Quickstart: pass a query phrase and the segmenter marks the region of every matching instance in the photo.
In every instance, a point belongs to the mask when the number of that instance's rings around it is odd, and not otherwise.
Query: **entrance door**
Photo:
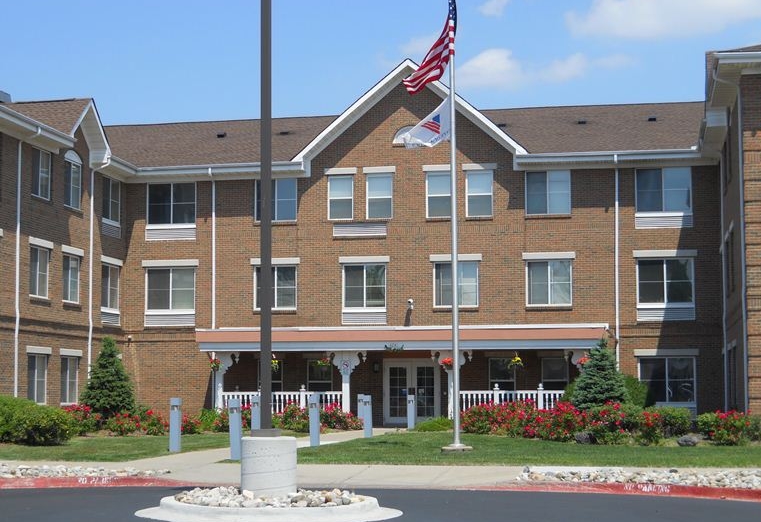
[[[390,425],[407,425],[407,402],[408,390],[414,389],[416,396],[416,420],[420,421],[440,415],[439,384],[439,374],[430,359],[410,359],[406,360],[384,360],[384,423]]]

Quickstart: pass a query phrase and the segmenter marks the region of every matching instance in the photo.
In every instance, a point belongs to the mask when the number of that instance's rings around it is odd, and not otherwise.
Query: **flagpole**
[[[460,382],[459,323],[459,286],[458,253],[458,240],[456,156],[456,126],[455,122],[456,112],[455,87],[455,57],[453,52],[450,57],[449,71],[450,87],[450,123],[451,127],[450,144],[451,221],[451,243],[452,255],[451,259],[452,281],[452,391],[453,430],[454,436],[452,445],[448,449],[457,450],[466,448],[460,441],[460,402],[459,398]]]

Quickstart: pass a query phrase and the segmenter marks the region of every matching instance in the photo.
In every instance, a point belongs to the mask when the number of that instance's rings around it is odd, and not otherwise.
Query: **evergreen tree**
[[[589,360],[584,364],[582,373],[576,380],[571,401],[579,410],[587,410],[595,406],[604,404],[609,401],[623,403],[628,401],[628,395],[624,375],[616,369],[616,362],[613,352],[607,349],[607,342],[602,338],[598,345],[590,351]]]
[[[102,348],[95,364],[92,368],[90,378],[80,398],[80,403],[91,407],[94,412],[102,414],[105,419],[123,411],[131,411],[135,408],[134,392],[128,375],[119,357],[119,352],[113,338],[105,337],[102,342]]]

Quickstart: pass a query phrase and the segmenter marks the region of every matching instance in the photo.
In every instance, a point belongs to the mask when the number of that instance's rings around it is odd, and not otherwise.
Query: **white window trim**
[[[525,306],[532,309],[543,308],[552,308],[556,309],[561,308],[571,309],[573,306],[574,266],[575,252],[558,252],[552,253],[523,254],[525,276]],[[530,262],[551,262],[554,261],[570,261],[570,303],[530,303],[529,266]],[[553,281],[548,280],[548,286]]]
[[[52,170],[53,156],[51,152],[47,151],[37,148],[35,149],[39,155],[38,158],[38,172],[33,173],[37,178],[39,184],[41,162],[42,154],[46,155],[49,159],[49,163],[47,171],[47,196],[33,193],[36,187],[32,186],[32,196],[42,199],[46,201],[50,201],[51,197],[52,189]]]
[[[80,303],[79,297],[81,274],[81,270],[83,254],[81,255],[75,253],[71,253],[67,252],[63,245],[62,249],[64,253],[64,258],[66,257],[77,260],[77,291],[76,300],[72,299],[61,299],[65,303],[76,304]],[[68,278],[64,281],[62,281],[64,287],[68,286],[69,281]],[[80,249],[75,249],[72,247],[68,247],[74,250],[82,250]]]
[[[326,175],[331,176],[337,176],[351,178],[351,194],[350,198],[331,198],[330,187],[330,178],[328,178],[327,195],[327,215],[329,221],[352,221],[354,217],[355,181],[353,176],[356,175],[357,168],[336,168],[326,170]],[[331,201],[334,199],[339,199],[343,200],[347,199],[351,199],[351,217],[335,218],[331,217]],[[353,172],[335,172],[338,171],[345,171],[346,169]]]
[[[198,218],[198,190],[197,183],[192,181],[181,182],[174,182],[148,183],[146,186],[146,205],[145,226],[146,230],[179,229],[195,229]],[[187,184],[194,184],[194,209],[195,219],[193,223],[172,223],[152,224],[148,223],[150,211],[150,185],[171,185],[170,198],[173,198],[174,185]],[[170,221],[174,216],[174,202],[170,200]]]
[[[568,216],[572,214],[572,174],[570,169],[554,169],[544,171],[540,170],[532,171],[526,171],[524,174],[524,212],[526,216]],[[568,203],[569,213],[563,213],[550,212],[549,197],[549,175],[552,173],[568,173]],[[529,213],[528,204],[528,175],[535,173],[544,173],[546,181],[546,189],[545,196],[547,200],[547,211],[543,213]]]
[[[271,217],[273,223],[293,223],[297,222],[298,212],[298,178],[290,177],[273,177],[272,180],[274,182],[273,197],[273,203],[271,207]],[[277,187],[280,181],[284,181],[285,180],[293,180],[296,184],[296,206],[294,219],[277,219],[278,199],[277,197],[278,193]],[[262,219],[255,217],[261,214],[260,204],[261,196],[258,191],[261,191],[261,179],[256,179],[254,185],[254,214],[253,218],[256,223],[260,223]]]
[[[30,346],[26,346],[26,354],[45,355],[49,356],[53,354],[53,351],[51,347]]]
[[[465,203],[466,217],[475,219],[482,218],[480,219],[492,218],[494,215],[494,173],[492,170],[478,169],[463,169],[465,172]],[[470,182],[469,174],[483,174],[487,173],[491,175],[491,182],[490,191],[487,193],[471,193],[469,188]],[[488,195],[491,201],[491,213],[480,215],[470,215],[470,208],[469,204],[470,196],[485,196]]]
[[[119,205],[119,219],[121,216],[121,191],[122,193],[121,185],[124,185],[121,181],[107,176],[103,176],[103,180],[108,179],[109,183],[119,183],[120,187],[120,196],[118,201]],[[116,221],[110,218],[102,217],[102,221],[107,224],[120,228],[120,219]],[[109,203],[114,200],[110,198],[111,190],[109,193]]]
[[[425,191],[426,213],[426,219],[439,219],[443,220],[452,218],[453,205],[452,204],[451,181],[451,173],[448,167],[444,170],[438,169],[434,169],[426,170],[425,165],[423,171],[426,173],[425,180]],[[450,183],[448,186],[448,191],[447,195],[450,202],[450,214],[447,216],[430,216],[429,200],[432,197],[429,190],[429,174],[441,175],[445,175],[450,178]],[[434,197],[439,197],[443,198],[444,194],[433,196]]]
[[[679,350],[680,353],[673,355],[635,355],[637,364],[637,379],[642,383],[641,362],[642,359],[660,358],[662,359],[681,358],[692,358],[693,380],[694,387],[693,391],[694,401],[660,401],[656,402],[656,406],[672,406],[688,408],[695,411],[697,407],[698,381],[697,366],[697,355],[687,355],[688,350]],[[657,350],[661,352],[666,350]]]
[[[281,311],[293,311],[298,309],[298,263],[285,263],[281,262],[275,263],[273,259],[272,269],[294,267],[294,286],[295,290],[294,301],[294,306],[282,306],[278,307],[276,304],[277,298],[277,288],[276,281],[273,279],[273,285],[275,293],[274,299],[272,305],[272,310]],[[256,311],[260,311],[261,307],[257,301],[257,289],[258,285],[256,268],[261,268],[261,263],[252,263],[254,267],[253,280],[253,290],[254,298],[253,309]]]
[[[44,240],[32,241],[33,238],[30,237],[30,249],[35,248],[38,252],[38,256],[43,252],[47,254],[46,274],[45,277],[46,281],[45,294],[40,294],[39,281],[39,271],[35,276],[37,287],[37,293],[31,293],[31,287],[29,295],[37,299],[50,299],[50,269],[53,247],[53,243]],[[39,243],[43,243],[51,245],[49,247],[40,245]],[[29,267],[31,271],[31,256]],[[31,249],[30,251],[30,257],[31,255]],[[39,258],[38,260],[38,266],[39,264]]]
[[[103,255],[101,257],[101,261],[102,263],[118,267],[123,267],[123,260]]]
[[[376,168],[366,168],[362,172],[366,174],[365,183],[365,218],[368,220],[389,220],[393,218],[394,209],[393,184],[394,172],[386,171],[371,172]],[[372,177],[389,177],[391,180],[391,192],[388,197],[370,197],[368,188],[369,182]],[[391,201],[391,208],[389,216],[381,217],[369,217],[369,208],[371,199],[374,200],[385,200],[387,199]]]
[[[83,249],[63,244],[61,247],[62,253],[82,258],[84,257],[84,251]]]
[[[81,357],[83,356],[83,352],[82,350],[61,348],[60,351],[60,356],[69,357]]]
[[[339,259],[339,264],[388,264],[390,261],[390,256],[340,256]]]
[[[81,360],[81,355],[78,356],[74,355],[64,355],[62,349],[61,358],[61,370],[63,370],[63,359],[76,360],[77,364],[76,363],[75,373],[74,394],[77,400],[73,401],[65,401],[61,400],[60,405],[68,405],[77,404],[79,397],[78,388],[79,390],[79,364]],[[63,399],[64,390],[62,389],[60,392],[61,397],[59,398]],[[72,389],[67,391],[71,394]],[[67,388],[68,386],[68,378],[67,380]],[[71,367],[66,367],[69,369]]]
[[[30,236],[29,239],[29,244],[33,246],[44,248],[53,251],[54,249],[54,242]]]
[[[64,202],[64,207],[76,210],[81,210],[81,200],[83,188],[83,177],[84,173],[83,168],[83,163],[77,152],[70,150],[66,152],[64,157],[65,163],[69,163],[73,166],[79,167],[79,178],[80,182],[79,187],[79,197],[77,202],[80,206],[69,205]],[[72,187],[64,183],[64,190],[67,191]],[[64,200],[65,202],[66,195],[65,194]]]
[[[289,258],[272,258],[271,263],[273,266],[286,265],[296,265],[300,264],[300,257],[291,257]],[[250,264],[256,266],[261,265],[261,258],[250,258]]]
[[[349,257],[339,258],[339,262],[342,266],[341,272],[342,282],[341,297],[342,313],[386,313],[388,304],[388,280],[387,267],[389,260],[388,256],[359,256],[353,259],[366,259],[363,261],[345,261],[353,258]],[[386,269],[386,275],[384,287],[384,299],[385,303],[383,307],[346,307],[346,287],[345,268],[348,266],[361,266],[364,268],[366,277],[366,269],[367,265],[385,265]],[[363,301],[366,301],[366,293],[367,289],[365,276],[363,286],[365,293]]]
[[[197,284],[197,270],[194,270],[193,303],[193,308],[179,309],[181,308],[159,309],[152,309],[148,308],[148,273],[151,268],[168,269],[176,268],[180,269],[187,268],[193,268],[197,267],[197,260],[185,260],[188,261],[195,261],[196,265],[190,264],[180,265],[176,264],[168,266],[163,264],[150,266],[145,264],[151,261],[143,261],[143,265],[146,269],[144,275],[145,300],[144,305],[145,311],[145,315],[154,316],[158,316],[195,315],[195,306],[197,295],[196,282]],[[173,289],[170,283],[169,293],[171,298],[171,293]]]
[[[633,250],[633,258],[651,258],[655,259],[678,258],[696,258],[698,255],[698,250],[694,249],[682,249],[678,250]]]
[[[679,349],[658,348],[654,349],[634,349],[634,357],[696,357],[699,355],[699,349],[694,348],[686,349]]]
[[[120,260],[106,256],[101,256],[102,265],[106,265],[113,268],[116,268],[120,276],[123,264],[124,263]],[[120,315],[120,308],[113,308],[101,305],[100,309],[102,313],[103,312],[110,313],[116,315]],[[119,277],[117,280],[117,294],[121,294],[121,282]],[[117,295],[117,303],[118,303],[120,295]],[[110,289],[109,291],[109,298],[110,296]],[[109,277],[110,280],[110,274]]]
[[[142,260],[142,268],[176,268],[199,267],[199,259],[173,259],[171,260]]]
[[[451,263],[452,258],[452,254],[432,254],[428,256],[430,262],[438,263],[447,262]],[[457,257],[458,261],[482,261],[482,254],[459,254],[459,252]]]
[[[476,304],[464,304],[458,300],[458,309],[477,309],[480,305],[480,268],[481,254],[462,255],[458,254],[458,262],[476,263],[476,292],[477,300]],[[432,283],[433,309],[452,309],[452,304],[446,305],[436,304],[436,265],[449,264],[451,268],[451,254],[449,255],[431,255],[430,259],[433,264]],[[458,287],[463,284],[458,276]],[[458,264],[458,271],[460,266]]]
[[[521,258],[525,261],[541,261],[564,260],[573,260],[577,257],[575,252],[541,252],[539,253],[523,253]]]
[[[640,302],[639,265],[636,266],[636,309],[652,309],[656,310],[677,309],[696,309],[697,293],[697,288],[695,277],[695,264],[694,260],[697,251],[691,250],[686,252],[695,252],[695,255],[674,255],[656,256],[652,255],[634,256],[638,259],[650,259],[666,261],[672,259],[690,259],[693,261],[690,266],[691,270],[690,280],[692,284],[692,295],[693,299],[692,303],[672,303],[668,302],[658,303],[644,303]],[[665,285],[664,287],[664,300],[667,296]],[[679,251],[660,251],[663,252],[681,252]],[[666,285],[665,274],[663,284]],[[657,251],[641,251],[644,252],[659,252]]]
[[[634,193],[635,199],[635,217],[676,217],[689,216],[693,215],[694,205],[692,171],[692,166],[680,167],[663,167],[641,168],[635,169],[634,177],[635,185]],[[641,170],[661,170],[661,182],[663,188],[663,180],[664,172],[668,170],[676,170],[678,169],[688,169],[690,173],[690,184],[689,188],[690,194],[690,210],[686,211],[675,211],[671,210],[653,211],[638,211],[638,178],[637,173]],[[661,196],[663,204],[664,191],[661,187]]]

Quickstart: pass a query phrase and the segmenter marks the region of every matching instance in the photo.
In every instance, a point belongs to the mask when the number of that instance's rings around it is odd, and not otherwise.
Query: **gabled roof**
[[[106,163],[111,154],[93,99],[71,99],[6,103],[2,104],[3,107],[43,124],[73,139],[76,132],[80,127],[90,150],[89,162],[91,166],[99,166]]]
[[[233,120],[229,121],[189,122],[143,125],[127,125],[107,126],[105,130],[115,155],[139,168],[235,164],[258,164],[260,160],[260,120]],[[297,118],[275,118],[272,122],[272,148],[273,162],[289,162],[296,154],[333,120],[335,116]]]
[[[688,149],[698,145],[700,125],[704,115],[704,102],[645,104],[571,106],[488,110],[481,112],[524,147],[529,154],[645,150]]]

